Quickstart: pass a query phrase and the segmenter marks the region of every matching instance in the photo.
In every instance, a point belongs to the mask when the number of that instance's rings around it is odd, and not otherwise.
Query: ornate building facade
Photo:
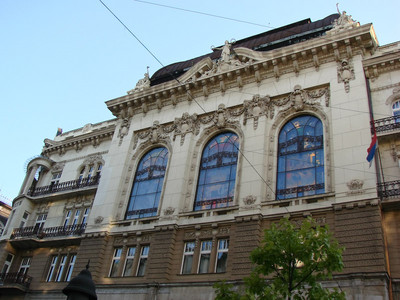
[[[46,139],[42,154],[30,162],[19,196],[14,199],[10,217],[1,239],[0,264],[2,268],[0,294],[5,299],[65,299],[61,292],[70,279],[81,271],[89,260],[99,299],[214,299],[213,283],[224,279],[239,286],[252,269],[248,254],[261,242],[264,229],[285,216],[297,223],[311,215],[319,224],[327,225],[344,248],[344,270],[323,285],[343,289],[349,299],[400,299],[399,217],[400,191],[400,43],[379,46],[371,24],[360,25],[344,12],[313,22],[308,19],[215,48],[212,53],[162,68],[150,78],[147,73],[127,95],[105,102],[114,119],[61,134],[53,140]],[[371,167],[365,158],[375,131],[378,137],[379,149]]]

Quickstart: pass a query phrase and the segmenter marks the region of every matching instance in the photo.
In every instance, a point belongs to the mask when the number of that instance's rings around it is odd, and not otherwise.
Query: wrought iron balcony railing
[[[382,183],[378,183],[377,186],[378,194],[381,199],[386,198],[400,196],[400,180],[395,180],[397,181],[391,181]]]
[[[0,283],[2,286],[6,286],[12,284],[17,284],[21,285],[26,288],[29,288],[30,284],[32,280],[32,277],[28,276],[29,275],[13,272],[15,273],[0,273]]]
[[[100,179],[100,175],[96,175],[96,176],[80,179],[52,184],[47,186],[37,187],[31,187],[28,192],[29,197],[30,196],[39,196],[54,193],[63,191],[67,191],[79,189],[87,187],[94,186],[98,185]]]
[[[86,223],[82,224],[78,224],[74,225],[62,226],[44,228],[40,228],[33,226],[28,227],[14,228],[13,232],[11,235],[10,239],[27,238],[37,238],[41,239],[51,237],[79,236],[83,234],[86,228]]]
[[[400,128],[400,115],[396,115],[398,116],[394,116],[376,120],[372,121],[371,122],[371,131],[373,135],[374,131],[374,124],[375,126],[376,133],[381,133],[390,132]]]

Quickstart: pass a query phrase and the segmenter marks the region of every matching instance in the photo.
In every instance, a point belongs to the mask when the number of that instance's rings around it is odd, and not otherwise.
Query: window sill
[[[320,194],[316,195],[308,196],[294,198],[281,200],[274,200],[270,201],[262,202],[262,206],[277,207],[281,207],[296,206],[300,205],[309,204],[325,201],[326,201],[330,198],[335,196],[335,193],[323,193],[325,194]]]
[[[155,222],[159,220],[159,217],[157,216],[155,217],[149,217],[136,219],[122,220],[111,222],[111,225],[115,225],[124,227],[127,226],[143,224],[149,224]]]
[[[179,217],[185,217],[189,219],[194,219],[199,218],[212,216],[225,215],[234,210],[236,210],[240,207],[237,205],[233,206],[231,206],[222,208],[218,208],[206,210],[193,211],[187,212],[183,212],[179,214]],[[214,273],[209,273],[212,274]]]

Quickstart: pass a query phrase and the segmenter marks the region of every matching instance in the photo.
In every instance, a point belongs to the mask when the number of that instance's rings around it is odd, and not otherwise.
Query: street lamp
[[[90,273],[89,268],[89,261],[85,269],[80,272],[77,276],[72,279],[69,283],[62,291],[67,296],[67,300],[97,300],[97,294],[96,296],[95,286]]]

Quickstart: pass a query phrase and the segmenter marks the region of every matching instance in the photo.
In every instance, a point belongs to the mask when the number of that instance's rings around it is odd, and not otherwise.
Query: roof
[[[258,51],[267,51],[297,43],[313,38],[318,37],[322,35],[333,27],[334,20],[339,18],[339,14],[333,14],[320,20],[313,22],[309,19],[306,19],[250,37],[237,41],[232,45],[232,49],[239,47],[243,47]],[[172,80],[180,76],[198,62],[207,57],[213,60],[215,60],[219,58],[221,54],[221,49],[192,59],[171,64],[160,69],[154,73],[150,80],[152,86]]]

